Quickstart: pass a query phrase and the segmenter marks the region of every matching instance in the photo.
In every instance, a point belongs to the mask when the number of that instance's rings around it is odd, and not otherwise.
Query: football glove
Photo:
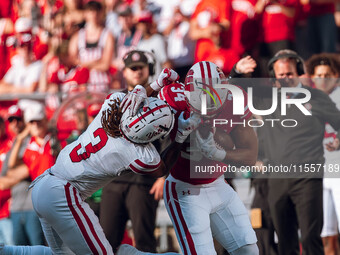
[[[185,117],[185,112],[183,111],[180,115],[178,119],[178,127],[175,139],[175,141],[179,143],[183,143],[190,134],[193,131],[200,125],[201,121],[200,115],[193,113],[190,114],[190,117],[186,118]]]
[[[200,149],[202,154],[209,159],[218,161],[222,162],[225,158],[227,153],[226,152],[224,149],[217,147],[216,143],[215,142],[214,137],[212,132],[211,131],[206,139],[202,138],[198,131],[196,133],[196,138],[198,146]]]
[[[164,68],[157,79],[150,84],[150,87],[155,91],[160,91],[163,87],[179,80],[179,75],[173,70],[168,68]]]
[[[141,85],[137,85],[135,88],[124,97],[120,105],[120,109],[121,108],[123,113],[128,109],[130,109],[130,116],[135,116],[141,104],[144,103],[143,108],[144,109],[148,109],[146,108],[150,105],[149,104],[145,88]]]

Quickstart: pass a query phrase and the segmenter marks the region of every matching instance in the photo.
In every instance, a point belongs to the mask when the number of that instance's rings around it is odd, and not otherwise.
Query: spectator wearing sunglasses
[[[16,33],[14,37],[8,38],[6,42],[8,46],[15,47],[17,51],[17,55],[12,58],[12,66],[6,73],[4,77],[0,82],[0,94],[19,93],[32,93],[37,90],[39,78],[42,66],[40,61],[35,61],[32,51],[32,45],[33,45],[31,29],[32,29],[32,23],[30,19],[24,18],[19,18],[15,24],[15,29]]]

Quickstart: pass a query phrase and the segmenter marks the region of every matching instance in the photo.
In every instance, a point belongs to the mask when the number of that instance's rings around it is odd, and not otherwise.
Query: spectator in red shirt
[[[6,244],[13,244],[12,233],[13,232],[12,223],[9,217],[10,213],[9,214],[9,209],[10,189],[0,190],[0,242]],[[0,116],[0,175],[3,176],[3,164],[5,160],[7,154],[11,147],[12,143],[11,139],[6,132],[6,128],[4,119]]]
[[[12,105],[8,111],[9,115],[8,120],[10,129],[16,136],[11,149],[6,156],[5,163],[2,170],[5,174],[0,177],[0,186],[1,190],[10,188],[12,197],[10,208],[11,219],[13,228],[13,240],[15,245],[36,245],[43,244],[44,240],[41,226],[38,218],[33,209],[31,198],[31,191],[27,191],[30,184],[29,173],[27,166],[22,161],[23,155],[31,138],[29,135],[29,130],[24,123],[22,110],[16,105]]]
[[[55,88],[51,91],[59,91],[63,93],[64,98],[73,94],[86,91],[86,84],[89,78],[89,69],[79,66],[73,66],[69,55],[68,54],[68,44],[65,40],[62,44],[57,47],[56,52],[56,56],[54,57],[48,62],[43,70],[46,71],[44,79],[46,79],[47,84],[47,88],[41,88],[44,92],[49,90],[54,86],[58,86]]]
[[[251,54],[256,45],[259,43],[260,37],[260,28],[261,14],[262,10],[260,10],[259,5],[261,5],[262,0],[232,0],[231,30],[231,47],[238,53],[241,58],[245,52],[246,53]]]
[[[56,49],[51,51],[43,60],[43,66],[39,83],[39,91],[47,93],[45,100],[46,109],[48,120],[52,117],[55,111],[61,105],[61,99],[64,99],[70,96],[73,96],[77,93],[86,91],[86,85],[88,81],[90,73],[89,74],[89,69],[79,66],[74,66],[68,53],[68,41],[62,41],[60,45],[58,45]],[[62,96],[60,97],[60,91]]]
[[[195,55],[195,62],[202,61],[211,61],[218,65],[225,73],[229,73],[234,65],[239,59],[238,54],[230,48],[230,41],[227,32],[230,28],[231,0],[202,0],[197,6],[191,18],[190,25],[190,38],[197,41]]]
[[[6,73],[4,77],[0,82],[0,94],[13,93],[30,93],[34,92],[37,88],[40,74],[41,70],[41,65],[40,61],[35,61],[32,50],[33,45],[32,24],[31,19],[24,18],[20,18],[15,22],[15,27],[16,35],[12,37],[7,39],[6,43],[10,44],[17,49],[18,54],[12,58],[12,66]]]
[[[17,2],[19,5],[18,20],[22,19],[29,20],[29,22],[25,21],[31,25],[30,31],[32,35],[33,41],[32,39],[33,45],[32,50],[34,58],[37,60],[41,59],[48,51],[47,38],[45,30],[41,28],[41,11],[38,5],[38,1],[32,0],[21,0]]]
[[[269,1],[267,5],[265,6],[263,14],[263,20],[262,24],[263,30],[263,41],[271,46],[275,47],[276,49],[270,48],[272,55],[276,54],[275,50],[279,50],[284,47],[292,48],[292,44],[295,39],[294,29],[295,25],[294,21],[295,13],[297,5],[297,1],[293,0],[286,1]],[[279,44],[276,48],[273,43]]]
[[[55,156],[51,152],[52,150],[50,141],[51,137],[48,132],[48,122],[46,118],[45,110],[43,105],[39,103],[31,106],[25,110],[24,117],[25,121],[29,127],[31,136],[32,136],[23,156],[23,162],[28,166],[29,174],[32,180],[33,180],[41,174],[47,169],[51,167],[55,162]]]
[[[295,43],[295,20],[296,10],[299,5],[298,1],[294,0],[280,0],[276,1],[272,0],[258,0],[258,12],[262,12],[262,33],[261,37],[262,42],[260,52],[259,66],[261,70],[261,75],[266,77],[268,76],[267,65],[269,59],[273,57],[275,53],[279,51],[279,50],[288,49],[294,50],[295,48],[294,41]]]

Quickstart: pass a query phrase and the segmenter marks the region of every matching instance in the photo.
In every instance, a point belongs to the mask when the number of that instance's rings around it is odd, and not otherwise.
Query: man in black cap
[[[139,175],[130,172],[121,176],[117,177],[110,183],[103,188],[100,212],[100,222],[103,228],[104,232],[114,251],[118,248],[123,239],[126,223],[130,219],[132,223],[132,227],[136,244],[136,248],[141,251],[148,252],[156,252],[156,240],[154,234],[156,219],[156,212],[158,205],[158,200],[163,197],[163,190],[164,178],[154,179],[150,177]],[[143,51],[134,50],[127,53],[123,58],[124,64],[123,75],[127,86],[127,90],[130,91],[138,84],[145,87],[148,85],[149,71],[149,65],[147,57]]]
[[[123,59],[124,63],[123,76],[125,80],[127,86],[127,90],[129,91],[133,90],[134,87],[139,84],[145,87],[148,85],[148,81],[150,73],[148,61],[146,54],[142,51],[134,50],[126,54]]]

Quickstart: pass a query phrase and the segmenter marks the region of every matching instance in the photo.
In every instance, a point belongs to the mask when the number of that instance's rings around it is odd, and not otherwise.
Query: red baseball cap
[[[153,22],[153,16],[152,12],[145,10],[141,12],[138,17],[138,22],[151,23]]]
[[[12,105],[12,106],[8,108],[8,118],[6,119],[10,120],[14,118],[21,118],[22,120],[23,116],[23,111],[17,106],[19,105]]]

